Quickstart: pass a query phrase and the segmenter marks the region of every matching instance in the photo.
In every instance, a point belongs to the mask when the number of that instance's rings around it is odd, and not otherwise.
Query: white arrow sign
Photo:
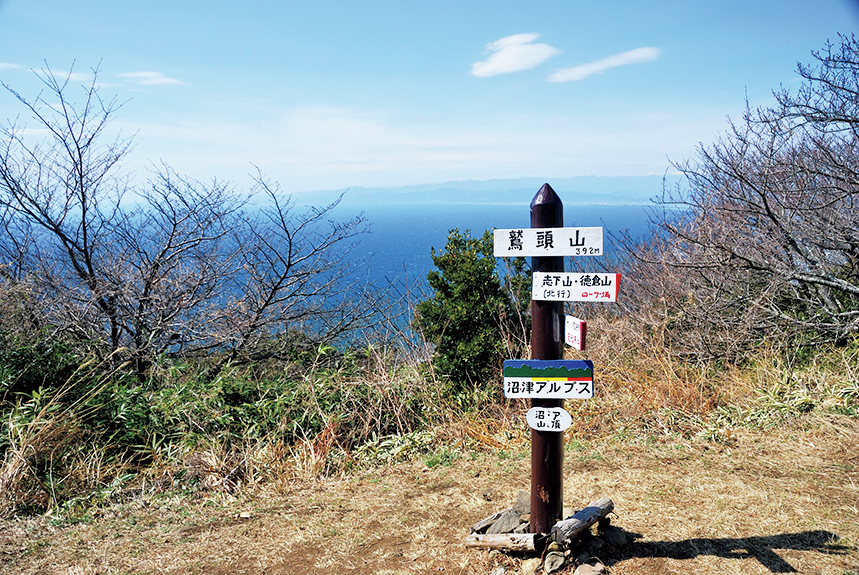
[[[583,227],[581,228],[544,228],[498,229],[494,230],[494,257],[543,256],[603,256],[603,227]]]
[[[561,408],[533,407],[527,412],[526,419],[529,426],[533,429],[540,431],[556,431],[560,432],[569,428],[572,422],[572,417],[565,409]]]
[[[539,272],[534,272],[532,276],[532,299],[548,301],[578,301],[613,302],[617,301],[621,274],[591,273]]]

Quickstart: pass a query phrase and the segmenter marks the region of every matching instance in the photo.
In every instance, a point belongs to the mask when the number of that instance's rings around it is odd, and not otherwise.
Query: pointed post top
[[[531,228],[556,227],[563,227],[563,205],[560,198],[549,184],[545,183],[539,190],[530,204]]]
[[[537,205],[554,204],[562,205],[562,202],[554,190],[548,183],[544,183],[532,200],[530,205],[532,209]]]

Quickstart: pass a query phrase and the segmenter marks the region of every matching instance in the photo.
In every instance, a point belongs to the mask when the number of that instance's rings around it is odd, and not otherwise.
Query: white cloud
[[[138,84],[143,85],[179,84],[185,84],[185,82],[165,76],[163,73],[154,71],[140,71],[138,72],[122,73],[117,76],[128,79]]]
[[[590,76],[604,72],[611,68],[656,60],[661,55],[661,49],[652,47],[642,47],[613,55],[593,62],[559,70],[548,76],[549,82],[566,82],[582,80]]]
[[[21,68],[21,66],[16,64],[0,62],[0,70],[6,70],[17,69]]]
[[[541,34],[526,33],[508,36],[487,44],[486,48],[487,52],[493,52],[491,56],[483,61],[472,64],[471,74],[478,77],[490,77],[498,74],[509,73],[533,68],[561,51],[549,45],[540,43],[533,43]]]

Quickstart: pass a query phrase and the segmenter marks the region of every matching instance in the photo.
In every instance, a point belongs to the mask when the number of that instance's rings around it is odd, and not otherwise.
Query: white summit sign
[[[544,228],[498,229],[494,230],[494,257],[599,256],[603,255],[603,227],[583,227],[581,228]]]

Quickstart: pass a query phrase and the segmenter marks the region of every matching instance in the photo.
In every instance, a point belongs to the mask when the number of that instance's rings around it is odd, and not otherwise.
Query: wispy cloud
[[[140,71],[138,72],[131,72],[118,74],[119,77],[128,79],[137,84],[143,85],[186,84],[186,82],[169,77],[160,72],[152,71]]]
[[[593,62],[558,70],[547,77],[550,82],[566,82],[582,80],[590,76],[604,72],[610,68],[656,60],[661,55],[661,49],[652,47],[642,47],[609,56]]]
[[[0,62],[0,70],[5,70],[18,69],[23,67],[21,66],[16,64]]]
[[[486,51],[493,53],[486,60],[472,64],[471,74],[478,77],[488,77],[500,74],[532,69],[561,51],[549,45],[541,43],[533,43],[541,34],[526,33],[508,36],[487,44]]]

